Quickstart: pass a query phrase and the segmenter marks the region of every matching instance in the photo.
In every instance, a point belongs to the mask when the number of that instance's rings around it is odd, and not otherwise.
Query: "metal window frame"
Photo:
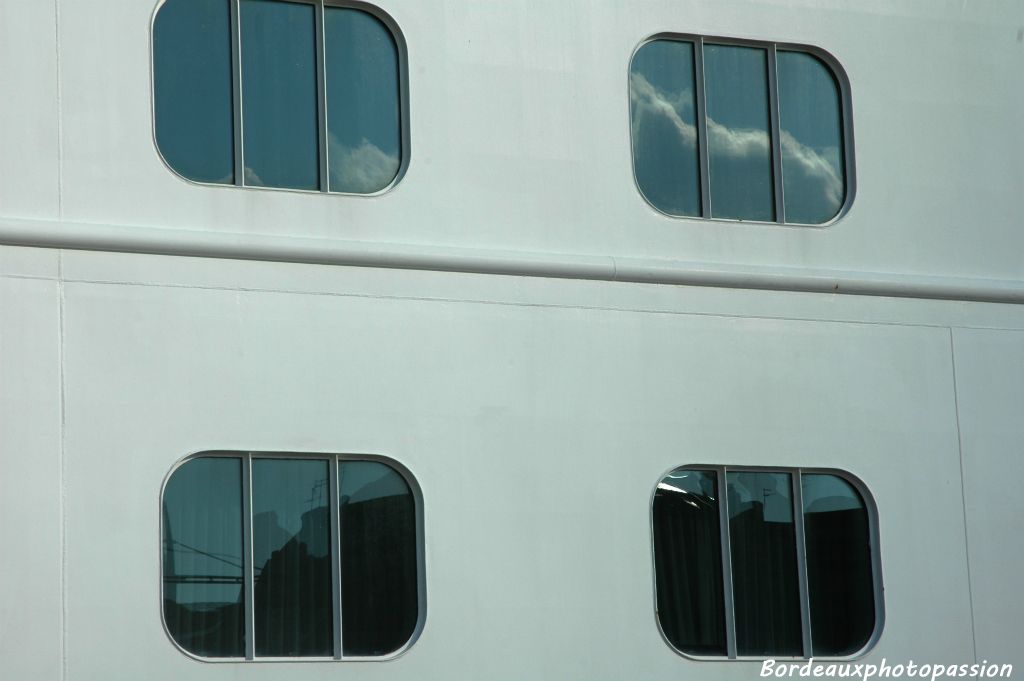
[[[628,61],[626,84],[629,125],[631,170],[635,188],[648,206],[659,214],[676,219],[687,219],[738,224],[769,225],[792,228],[824,228],[833,226],[848,213],[856,195],[856,183],[852,99],[849,77],[839,61],[832,54],[817,46],[787,42],[676,32],[660,32],[646,38],[636,45]],[[712,211],[714,198],[710,190],[710,172],[703,51],[706,44],[758,48],[766,51],[769,111],[769,122],[774,212],[775,220],[770,221],[715,217]],[[694,47],[695,115],[696,121],[701,203],[701,215],[678,215],[664,211],[648,198],[637,180],[634,148],[630,77],[635,56],[647,45],[657,41],[688,42]],[[777,79],[777,55],[779,51],[801,52],[817,58],[831,73],[839,93],[845,194],[843,202],[835,215],[823,223],[790,222],[785,220],[784,178],[782,167],[779,102]]]
[[[232,103],[233,183],[219,183],[199,181],[185,176],[172,166],[163,155],[156,138],[154,29],[157,16],[162,7],[174,0],[158,0],[150,19],[149,33],[151,141],[159,159],[174,176],[192,185],[219,188],[240,188],[252,190],[372,198],[391,192],[402,180],[407,171],[411,157],[409,102],[409,77],[407,44],[397,22],[386,12],[376,5],[360,0],[274,0],[283,3],[314,5],[317,103],[317,146],[319,185],[317,189],[304,189],[245,184],[244,175],[244,117],[242,107],[242,79],[240,13],[241,0],[228,0],[232,79],[231,92]],[[327,93],[326,74],[327,70],[324,19],[326,9],[331,7],[354,9],[367,13],[381,22],[391,35],[397,50],[399,129],[399,166],[395,176],[387,186],[370,193],[331,191],[329,185],[329,146],[327,132]]]
[[[190,658],[207,663],[294,662],[383,662],[402,656],[416,643],[425,625],[427,607],[423,499],[422,491],[415,477],[407,467],[391,457],[373,453],[340,453],[281,451],[203,450],[188,454],[173,465],[162,481],[159,497],[159,592],[161,625],[165,634],[174,647]],[[260,656],[255,654],[254,583],[252,520],[252,462],[259,459],[318,460],[328,462],[332,576],[333,652],[332,656]],[[166,486],[177,470],[189,462],[200,458],[232,458],[241,461],[242,474],[243,588],[243,598],[245,626],[244,657],[211,657],[199,655],[184,648],[168,630],[164,608],[164,538],[163,503]],[[350,461],[382,463],[403,477],[413,497],[415,518],[415,545],[417,568],[417,620],[409,639],[395,651],[380,656],[344,655],[341,589],[339,472],[341,463]]]
[[[879,530],[877,505],[866,485],[856,475],[841,469],[814,467],[702,464],[688,464],[671,468],[663,472],[652,489],[649,503],[650,519],[653,611],[656,628],[667,646],[682,657],[698,661],[761,661],[766,659],[799,661],[812,658],[827,661],[851,661],[864,656],[876,645],[881,636],[885,623],[884,592],[879,544]],[[729,472],[781,473],[790,475],[791,493],[793,508],[799,595],[803,656],[745,656],[737,653],[729,528],[727,478]],[[681,650],[673,644],[664,631],[658,611],[657,586],[657,566],[655,554],[654,501],[660,483],[673,473],[687,470],[695,470],[715,475],[716,489],[719,499],[719,516],[723,577],[723,603],[726,632],[726,655],[698,655]],[[860,497],[868,517],[869,547],[872,575],[875,621],[871,634],[860,649],[846,656],[814,656],[811,634],[810,606],[807,581],[802,489],[802,476],[806,474],[822,474],[835,476],[850,484]]]

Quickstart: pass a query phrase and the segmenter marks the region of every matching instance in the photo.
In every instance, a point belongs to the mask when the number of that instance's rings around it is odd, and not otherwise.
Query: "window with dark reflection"
[[[802,654],[800,602],[791,476],[785,473],[753,472],[731,472],[727,473],[729,521],[737,651],[739,655],[766,656],[797,656]]]
[[[653,520],[657,610],[660,626],[666,638],[679,650],[696,655],[726,655],[726,643],[718,492],[715,471],[687,470],[672,472],[659,483],[653,500]]]
[[[692,42],[660,40],[644,44],[634,56],[630,68],[630,85],[631,129],[635,178],[639,188],[650,203],[663,212],[678,216],[700,216],[702,212],[701,201],[694,61],[694,46]]]
[[[837,214],[845,200],[844,156],[842,134],[841,94],[835,78],[830,69],[818,58],[806,53],[779,50],[777,54],[782,163],[786,222],[814,224],[826,223]]]
[[[154,122],[156,145],[170,167],[183,177],[198,182],[370,195],[384,190],[396,181],[408,151],[404,122],[402,44],[399,35],[384,15],[365,3],[324,0],[166,0],[159,7],[153,24]]]
[[[641,194],[653,207],[671,216],[814,225],[829,223],[848,205],[853,169],[844,83],[826,58],[788,45],[784,50],[772,43],[684,36],[655,38],[641,45],[632,57],[629,74],[630,126],[634,177]]]
[[[234,183],[232,89],[229,4],[225,1],[193,0],[174,0],[162,6],[155,19],[153,28],[154,112],[156,142],[166,162],[182,176],[201,182]]]
[[[186,652],[202,657],[250,660],[292,658],[385,659],[412,643],[423,617],[423,566],[420,505],[412,478],[382,460],[363,460],[332,456],[266,454],[243,452],[211,452],[187,460],[173,471],[164,487],[162,520],[164,619],[168,633]]]
[[[163,613],[168,632],[181,647],[196,655],[212,657],[241,657],[245,654],[244,633],[242,488],[241,460],[237,458],[196,458],[177,468],[166,485],[163,498]]]
[[[711,202],[711,216],[716,217],[748,220],[771,221],[775,219],[773,188],[767,60],[767,50],[760,48],[709,44],[704,47],[704,63]]]
[[[257,656],[331,656],[333,652],[333,622],[329,483],[327,461],[292,459],[255,459],[252,464],[252,511],[255,638]]]
[[[243,139],[246,185],[304,189],[319,188],[318,151],[318,128],[314,5],[274,0],[241,0],[241,27]]]
[[[838,476],[825,474],[804,474],[802,478],[808,589],[814,654],[820,656],[846,656],[861,650],[871,637],[876,619],[872,573],[869,520],[865,502],[851,484]]]
[[[330,192],[373,193],[388,187],[399,171],[401,154],[400,92],[399,85],[399,53],[393,35],[379,19],[366,12],[350,8],[326,7],[324,18],[326,57],[327,124]]]
[[[841,472],[789,469],[739,468],[707,465],[678,468],[659,481],[652,502],[652,517],[656,612],[664,637],[677,652],[702,657],[848,657],[861,653],[877,636],[883,612],[874,512],[865,489]]]
[[[359,656],[383,655],[399,649],[413,635],[418,619],[418,602],[415,502],[407,481],[392,468],[382,463],[367,461],[346,461],[339,464],[342,620],[344,624],[344,651],[346,655]]]

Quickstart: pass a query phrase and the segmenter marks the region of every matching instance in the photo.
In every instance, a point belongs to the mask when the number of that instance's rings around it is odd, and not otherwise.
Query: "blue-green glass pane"
[[[328,465],[327,460],[267,459],[258,458],[252,461],[252,488],[255,646],[257,656],[333,656],[333,633],[330,520]]]
[[[415,500],[407,482],[397,471],[382,463],[365,461],[349,461],[339,464],[340,533],[341,537],[341,584],[344,654],[356,656],[377,656],[395,651],[407,642],[413,634],[418,620],[417,551]]]
[[[784,196],[787,222],[818,224],[826,222],[837,214],[845,199],[845,182],[840,89],[832,72],[820,59],[807,53],[778,51],[777,59]]]
[[[804,474],[802,478],[807,566],[808,595],[812,633],[813,654],[817,656],[845,656],[854,654],[866,645],[875,627],[875,606],[868,513],[863,499],[849,482],[835,475],[823,474]]]
[[[330,191],[354,193],[372,193],[387,187],[394,179],[400,167],[402,151],[401,145],[399,70],[399,54],[393,35],[379,19],[364,11],[349,8],[325,7],[325,31],[329,177]]]
[[[156,142],[163,157],[172,168],[186,178],[204,182],[233,184],[233,123],[229,4],[227,0],[168,0],[157,13],[153,27],[154,110]]]
[[[770,133],[770,121],[767,74],[767,54],[765,49],[727,45],[706,45],[704,49],[705,84],[709,157],[711,214],[715,217],[747,220],[770,221],[775,220]]]
[[[700,185],[693,42],[658,40],[643,45],[634,56],[630,70],[631,135],[632,139],[634,172],[638,187],[651,204],[665,213],[680,216],[701,216]]]
[[[191,459],[174,471],[165,488],[163,500],[163,576],[164,616],[169,634],[186,650],[197,655],[211,657],[244,657],[243,539],[241,459],[215,457]]]
[[[803,654],[800,603],[791,475],[787,473],[753,472],[731,472],[727,473],[727,485],[737,654],[753,656],[799,656]]]
[[[723,655],[727,654],[722,562],[719,496],[715,471],[681,469],[672,472],[658,484],[653,503],[654,552],[658,619],[665,637],[680,651],[697,655]]]
[[[317,102],[315,30],[315,11],[313,5],[269,0],[241,0],[241,34],[243,119],[244,181],[245,185],[315,190],[319,188],[318,113]]]

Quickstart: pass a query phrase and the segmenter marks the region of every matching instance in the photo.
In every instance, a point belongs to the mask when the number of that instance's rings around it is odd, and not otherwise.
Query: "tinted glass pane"
[[[790,474],[759,472],[727,472],[727,479],[737,654],[756,656],[802,656],[801,622],[791,478]]]
[[[845,200],[845,187],[840,90],[831,70],[817,58],[807,53],[778,51],[777,59],[782,156],[786,221],[813,224],[823,223],[835,216]]]
[[[868,517],[864,501],[850,483],[836,476],[823,474],[804,474],[802,479],[808,588],[814,655],[844,656],[857,652],[868,642],[875,625],[874,595]]]
[[[405,479],[389,466],[376,462],[340,462],[339,473],[343,636],[344,654],[356,656],[383,655],[400,648],[412,636],[418,617],[416,526],[414,498]]]
[[[227,0],[169,0],[159,9],[153,27],[154,107],[156,140],[161,153],[168,164],[183,176],[199,182],[233,183],[233,128],[229,6]]]
[[[636,53],[631,63],[630,78],[631,129],[634,171],[638,186],[651,204],[670,215],[701,216],[700,183],[695,105],[694,46],[690,42],[659,40],[645,44]]]
[[[256,654],[264,656],[333,656],[333,633],[329,488],[327,461],[254,459],[252,463],[252,482],[255,636]]]
[[[314,6],[273,0],[241,0],[241,36],[243,107],[243,143],[245,166],[244,182],[248,185],[305,189],[319,189],[317,99]]]
[[[665,637],[682,652],[705,655],[726,655],[719,508],[716,475],[713,471],[679,470],[670,474],[658,485],[653,504],[654,549],[658,616]]]
[[[163,572],[164,616],[168,631],[183,648],[197,655],[212,657],[239,657],[244,655],[243,543],[241,461],[237,458],[198,458],[186,462],[173,473],[166,486],[163,501]]]
[[[719,45],[705,45],[704,52],[705,83],[710,172],[711,212],[714,217],[767,221],[775,220],[770,136],[766,49]]]
[[[371,193],[387,187],[398,173],[401,158],[400,129],[398,51],[393,36],[381,21],[366,12],[348,8],[326,7],[325,12],[325,30],[330,191],[356,193]]]

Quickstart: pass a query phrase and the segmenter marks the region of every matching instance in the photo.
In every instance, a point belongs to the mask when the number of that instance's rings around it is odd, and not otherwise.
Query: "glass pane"
[[[407,642],[412,635],[418,619],[417,563],[415,501],[406,480],[389,466],[377,462],[351,461],[339,463],[339,472],[343,637],[344,654],[355,656],[383,655],[395,651]]]
[[[840,90],[831,70],[817,58],[807,53],[778,51],[777,59],[784,194],[787,222],[818,224],[826,222],[837,214],[845,199],[845,184]]]
[[[333,656],[333,623],[328,462],[321,460],[300,460],[254,459],[252,463],[252,481],[255,647],[257,656]]]
[[[654,549],[658,618],[666,638],[680,651],[700,655],[726,655],[726,649],[718,492],[715,471],[676,470],[661,481],[656,491],[653,504]]]
[[[163,499],[163,578],[164,616],[168,631],[178,644],[191,653],[208,657],[244,657],[243,545],[241,460],[237,458],[208,458],[192,459],[178,468],[167,482]]]
[[[697,132],[695,112],[696,106],[694,67],[694,48],[691,42],[659,40],[647,43],[639,49],[632,60],[630,74],[631,135],[632,139],[634,171],[638,186],[650,203],[663,212],[679,216],[701,216],[701,208]]]
[[[398,50],[391,32],[381,21],[366,12],[348,8],[326,7],[325,12],[325,31],[330,191],[355,193],[372,193],[387,187],[399,171],[401,152]]]
[[[868,513],[863,500],[850,483],[834,475],[820,474],[804,474],[802,479],[808,588],[814,655],[845,656],[857,652],[868,642],[875,625],[875,614]]]
[[[747,220],[771,221],[775,219],[770,136],[770,121],[767,76],[767,54],[765,49],[727,45],[704,45],[705,86],[710,173],[711,211],[714,217]]]
[[[753,656],[802,656],[801,620],[791,476],[785,473],[753,472],[727,472],[728,499],[737,654]]]
[[[241,38],[243,117],[244,181],[245,185],[306,189],[319,189],[318,150],[318,127],[314,6],[273,0],[241,0]]]
[[[234,183],[231,51],[229,7],[227,0],[169,0],[159,9],[153,25],[154,108],[156,142],[166,162],[184,177],[197,181],[229,184]]]

